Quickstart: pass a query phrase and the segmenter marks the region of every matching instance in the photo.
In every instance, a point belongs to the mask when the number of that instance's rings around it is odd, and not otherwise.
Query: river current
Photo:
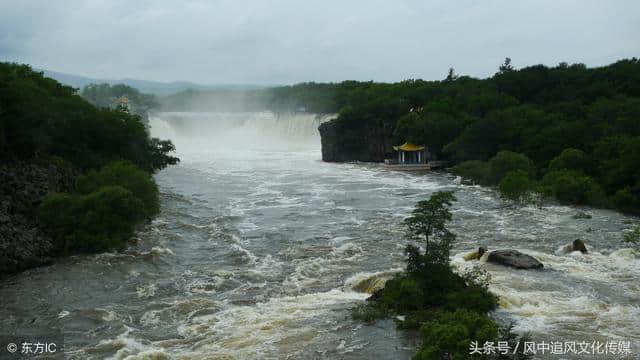
[[[350,319],[350,309],[367,298],[366,288],[403,267],[403,249],[407,243],[402,222],[416,202],[439,190],[453,190],[457,196],[450,227],[457,237],[452,263],[462,271],[472,265],[461,257],[482,244],[490,249],[511,248],[533,255],[546,265],[543,271],[519,271],[485,263],[478,263],[491,274],[491,290],[500,296],[500,309],[494,314],[502,321],[515,321],[515,331],[530,332],[535,341],[630,341],[634,354],[640,352],[640,258],[622,243],[622,232],[638,221],[611,211],[554,205],[518,207],[501,200],[493,190],[461,184],[459,179],[445,173],[414,174],[387,170],[379,164],[339,164],[322,162],[317,127],[325,118],[312,115],[234,114],[167,113],[151,116],[152,134],[174,140],[182,162],[155,175],[161,192],[162,213],[137,233],[137,242],[124,252],[66,258],[50,266],[34,269],[3,279],[0,285],[0,326],[8,333],[43,332],[56,328],[64,333],[68,356],[85,359],[409,359],[415,351],[416,341],[412,335],[397,330],[390,320],[367,326]],[[577,238],[583,239],[591,253],[562,253],[558,249]],[[591,214],[592,219],[574,219],[579,210]]]

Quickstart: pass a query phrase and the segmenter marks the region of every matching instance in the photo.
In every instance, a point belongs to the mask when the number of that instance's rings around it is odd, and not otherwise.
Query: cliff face
[[[375,162],[381,162],[393,155],[392,140],[393,129],[392,125],[381,121],[373,122],[367,122],[360,128],[356,130],[348,128],[335,119],[324,123],[318,128],[321,137],[322,155],[323,161],[330,162],[345,162],[352,161]]]
[[[44,197],[50,191],[61,191],[69,189],[72,185],[73,175],[52,164],[40,164],[17,162],[0,165],[0,276],[24,270],[30,268],[50,263],[53,255],[51,251],[52,247],[51,238],[47,235],[37,217],[37,210]]]

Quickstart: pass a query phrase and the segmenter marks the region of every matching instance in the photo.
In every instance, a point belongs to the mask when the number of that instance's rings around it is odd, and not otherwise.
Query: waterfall
[[[263,150],[267,149],[284,150],[294,147],[319,148],[319,142],[318,125],[335,118],[336,114],[284,113],[277,114],[270,112],[227,113],[217,112],[162,112],[150,115],[150,129],[152,136],[169,139],[173,141],[178,149],[197,149],[226,148]]]

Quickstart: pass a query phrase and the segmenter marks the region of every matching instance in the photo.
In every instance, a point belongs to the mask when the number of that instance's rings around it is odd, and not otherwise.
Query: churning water
[[[544,271],[519,271],[481,263],[492,275],[491,289],[502,298],[498,318],[517,321],[516,331],[531,331],[535,341],[588,341],[614,339],[631,341],[634,352],[640,352],[640,258],[630,250],[622,250],[621,232],[630,227],[631,219],[610,211],[550,205],[541,208],[512,206],[500,200],[492,190],[459,184],[454,177],[442,173],[412,174],[389,171],[378,165],[322,163],[316,126],[329,118],[310,115],[166,113],[151,117],[153,135],[173,139],[183,162],[156,175],[161,190],[162,213],[138,233],[138,242],[122,253],[70,257],[45,268],[34,269],[3,280],[0,286],[0,325],[6,332],[44,331],[51,328],[62,329],[70,354],[80,359],[315,359],[409,359],[416,345],[414,337],[396,330],[391,320],[368,326],[350,320],[350,308],[364,301],[370,291],[403,266],[404,230],[401,223],[416,202],[439,190],[454,190],[458,199],[451,228],[458,236],[453,264],[461,269],[471,266],[460,257],[480,244],[495,248],[514,248],[538,257],[545,265]],[[584,239],[592,253],[560,254],[557,249],[577,238]],[[579,221],[571,217],[580,210],[589,212],[593,219]]]

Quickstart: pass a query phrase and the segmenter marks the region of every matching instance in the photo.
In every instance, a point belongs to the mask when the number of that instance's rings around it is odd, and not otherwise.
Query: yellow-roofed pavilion
[[[398,164],[426,164],[426,156],[425,145],[418,145],[406,142],[399,146],[394,146],[393,148],[398,154],[398,159],[397,157]]]

